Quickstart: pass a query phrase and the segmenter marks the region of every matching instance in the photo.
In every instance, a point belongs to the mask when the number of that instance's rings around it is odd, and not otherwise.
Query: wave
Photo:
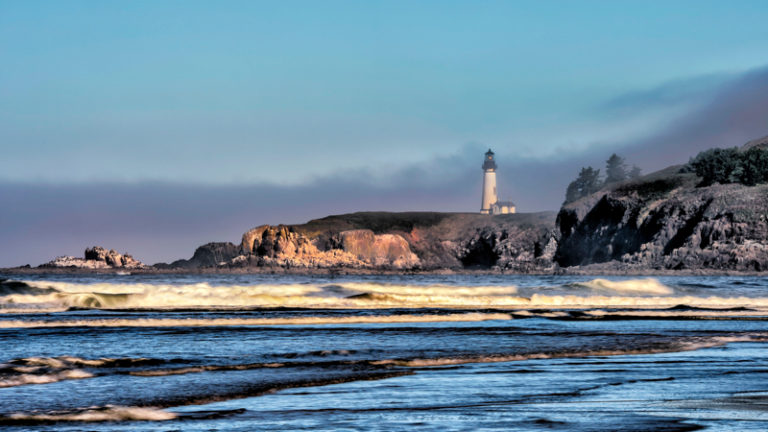
[[[416,308],[476,309],[483,308],[515,310],[536,308],[559,309],[623,308],[634,309],[665,309],[684,304],[692,308],[768,308],[768,298],[683,295],[653,278],[616,281],[599,279],[550,287],[526,288],[524,297],[516,286],[470,286],[395,284],[365,282],[237,285],[213,285],[205,283],[175,285],[170,284],[122,283],[74,283],[41,281],[3,282],[0,292],[0,312],[8,314],[79,309],[129,310],[238,310],[258,308],[362,309]]]
[[[356,324],[375,323],[399,323],[485,321],[492,320],[511,320],[512,315],[504,313],[460,313],[462,314],[400,315],[359,316],[330,317],[326,316],[308,316],[284,318],[220,318],[202,319],[198,318],[180,319],[163,318],[109,319],[38,321],[4,320],[0,322],[0,328],[48,328],[71,327],[184,327],[230,326],[282,325]]]
[[[727,297],[711,296],[707,297],[687,296],[618,296],[596,295],[590,296],[568,295],[547,295],[533,294],[527,306],[533,307],[569,309],[617,308],[638,309],[668,309],[683,304],[693,308],[708,308],[714,310],[721,310],[739,308],[768,308],[768,298],[734,297]]]
[[[270,368],[297,367],[335,367],[339,366],[354,367],[364,366],[383,367],[397,367],[414,368],[447,366],[474,363],[493,363],[562,358],[574,358],[653,354],[688,351],[721,346],[736,342],[761,342],[768,341],[768,333],[752,333],[748,334],[724,336],[681,338],[662,345],[656,344],[646,346],[615,349],[597,349],[576,351],[568,350],[563,351],[502,354],[467,355],[452,357],[366,359],[318,361],[307,361],[276,363],[260,363],[225,365],[210,365],[130,372],[135,376],[152,377],[216,371],[233,371]]]
[[[35,384],[45,384],[52,383],[64,380],[71,380],[91,378],[95,375],[79,369],[72,369],[58,372],[38,374],[28,373],[23,373],[9,376],[5,375],[0,375],[0,388],[12,387]]]
[[[106,373],[117,373],[140,377],[160,377],[210,372],[241,371],[259,369],[274,369],[294,367],[305,368],[342,368],[359,371],[372,367],[374,372],[391,367],[408,368],[438,367],[474,363],[491,363],[563,358],[600,357],[607,356],[654,354],[672,352],[689,351],[720,346],[734,342],[761,342],[768,341],[768,333],[748,333],[736,335],[704,337],[685,337],[671,340],[664,343],[642,344],[633,347],[613,348],[605,348],[597,347],[593,349],[512,353],[467,354],[459,356],[438,357],[386,358],[321,359],[310,359],[295,361],[235,364],[193,365],[162,369],[114,370]],[[22,374],[0,378],[0,387],[50,383],[65,379],[80,379],[94,377],[91,373],[77,369],[41,374]],[[112,367],[127,363],[139,365],[153,365],[161,363],[171,363],[175,361],[157,360],[148,363],[145,358],[127,359],[119,363],[113,359],[80,359],[76,357],[63,356],[59,358],[31,358],[15,360],[9,363],[15,364],[67,366],[63,363],[58,363],[60,358],[78,359],[80,363],[92,364],[98,367]],[[301,357],[326,357],[325,351],[313,351],[296,356]],[[349,352],[342,350],[330,352],[344,356]],[[39,368],[43,366],[24,366]]]
[[[72,308],[97,309],[130,309],[153,308],[157,309],[200,308],[289,307],[312,308],[424,307],[438,305],[448,307],[459,307],[468,305],[491,306],[524,302],[525,298],[513,297],[518,288],[511,286],[481,286],[461,287],[445,285],[408,285],[368,283],[322,284],[274,284],[213,286],[207,283],[188,284],[184,285],[106,283],[84,284],[60,282],[30,281],[26,283],[30,289],[4,293],[0,292],[0,310],[6,313],[33,310],[60,311]]]
[[[688,351],[721,346],[735,342],[745,342],[764,341],[768,340],[768,334],[758,334],[731,336],[724,336],[705,338],[695,338],[677,341],[666,346],[648,348],[606,349],[575,351],[529,353],[519,354],[450,357],[434,358],[396,359],[387,359],[370,362],[374,365],[389,365],[407,367],[435,367],[475,363],[491,363],[563,358],[598,357],[608,356],[653,354]]]
[[[229,365],[216,365],[194,366],[185,367],[170,369],[158,369],[130,372],[129,374],[134,376],[151,377],[177,375],[182,375],[192,373],[197,373],[213,371],[235,371],[270,368],[279,368],[287,366],[289,364],[275,362],[273,363],[260,363]],[[316,365],[316,363],[310,363],[310,365]]]
[[[11,360],[4,364],[0,364],[0,388],[52,383],[67,380],[85,379],[94,377],[94,373],[81,369],[101,369],[130,368],[160,365],[170,363],[176,363],[180,359],[166,360],[143,358],[110,358],[88,359],[72,356],[60,356],[58,357],[30,357]]]
[[[652,278],[627,280],[619,281],[613,281],[599,278],[590,281],[574,283],[572,286],[582,287],[593,290],[604,291],[611,291],[625,293],[651,294],[660,295],[668,295],[673,293],[673,289]]]
[[[23,424],[38,423],[61,422],[99,422],[122,421],[166,421],[176,419],[178,414],[156,408],[144,407],[135,407],[113,406],[108,406],[63,412],[43,413],[14,413],[4,416],[0,416],[0,424],[12,424],[16,423]]]

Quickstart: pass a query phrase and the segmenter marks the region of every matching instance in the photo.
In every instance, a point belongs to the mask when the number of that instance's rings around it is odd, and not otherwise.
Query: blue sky
[[[14,205],[0,215],[0,239],[15,251],[0,255],[0,266],[40,262],[60,253],[78,254],[92,243],[127,250],[150,262],[191,255],[194,246],[209,241],[236,240],[240,233],[260,223],[301,222],[330,213],[366,210],[478,210],[482,151],[491,146],[497,153],[501,196],[514,200],[522,211],[557,210],[568,181],[586,163],[599,167],[614,150],[647,172],[687,160],[692,153],[711,146],[732,146],[768,132],[768,1],[272,1],[0,1],[0,200]],[[86,222],[102,202],[112,203],[98,214],[105,221],[121,220],[120,228]],[[240,215],[204,213],[193,215],[196,206],[218,205]],[[183,227],[164,238],[152,224],[167,226],[173,220]],[[60,250],[43,249],[57,238]]]
[[[738,73],[766,63],[768,2],[598,2],[305,1],[266,2],[124,1],[4,1],[0,3],[0,135],[4,156],[0,162],[0,179],[63,182],[109,179],[117,181],[160,180],[207,183],[260,182],[299,183],[344,169],[371,165],[385,169],[457,151],[468,143],[479,143],[516,156],[549,157],[599,144],[611,144],[655,125],[653,114],[607,119],[600,112],[601,105],[623,94],[653,88],[669,81]]]

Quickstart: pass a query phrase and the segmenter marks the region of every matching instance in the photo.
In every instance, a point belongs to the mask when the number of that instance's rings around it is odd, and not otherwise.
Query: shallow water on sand
[[[318,277],[253,275],[7,276],[15,281],[0,284],[0,427],[11,430],[390,430],[406,429],[447,430],[765,430],[768,426],[768,279],[757,277],[675,277],[649,278],[468,275],[454,276],[380,276]]]

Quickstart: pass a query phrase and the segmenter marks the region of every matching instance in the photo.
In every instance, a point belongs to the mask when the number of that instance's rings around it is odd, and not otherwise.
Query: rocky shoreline
[[[175,269],[148,267],[129,271],[113,268],[86,269],[73,267],[51,268],[26,266],[0,269],[1,276],[47,275],[87,274],[108,275],[192,275],[241,274],[315,276],[378,275],[396,275],[401,276],[416,275],[513,275],[566,276],[687,276],[768,276],[768,271],[731,270],[727,269],[658,269],[620,268],[610,265],[594,264],[596,265],[567,267],[549,271],[533,271],[525,272],[494,269],[439,269],[423,270],[362,269],[348,268],[289,268],[277,267],[231,268],[214,267],[187,269]]]

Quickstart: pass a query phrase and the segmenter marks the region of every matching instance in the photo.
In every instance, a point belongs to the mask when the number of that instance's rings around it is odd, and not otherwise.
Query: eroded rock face
[[[488,216],[484,215],[458,215],[446,219],[435,226],[415,229],[406,236],[416,255],[420,258],[423,268],[434,269],[445,268],[496,269],[517,272],[547,272],[553,270],[553,257],[557,242],[553,223],[554,215],[550,213],[528,214],[520,213],[515,215]]]
[[[561,237],[554,259],[562,266],[577,266],[613,262],[617,267],[630,269],[707,269],[749,271],[768,271],[768,184],[750,187],[734,184],[696,188],[698,179],[690,174],[675,174],[659,178],[630,183],[565,206],[559,213],[557,223]]]
[[[262,225],[244,233],[240,248],[241,255],[232,259],[228,264],[234,266],[270,266],[312,268],[349,267],[356,268],[411,268],[418,265],[418,258],[411,252],[405,239],[396,235],[375,235],[371,230],[350,230],[342,232],[325,242],[316,237],[314,240],[290,226],[280,225],[276,226]]]
[[[299,225],[258,226],[244,233],[240,246],[227,247],[228,253],[236,249],[237,253],[225,265],[231,267],[333,268],[388,269],[408,270],[413,269],[473,268],[488,269],[493,268],[520,271],[552,268],[554,249],[554,214],[547,213],[528,215],[523,214],[496,216],[472,214],[424,213],[358,213],[328,217]],[[172,263],[171,267],[185,265],[201,267],[222,266],[221,261],[196,259],[207,245],[198,249],[192,259]]]
[[[408,243],[402,236],[395,234],[384,234],[376,235],[372,230],[360,229],[343,231],[339,234],[338,243],[341,249],[376,267],[390,267],[400,269],[416,268],[419,264],[419,258],[412,252]]]
[[[242,237],[241,248],[241,253],[245,255],[250,254],[256,251],[260,245],[263,234],[266,230],[270,228],[269,225],[263,225],[251,229],[244,233]]]

